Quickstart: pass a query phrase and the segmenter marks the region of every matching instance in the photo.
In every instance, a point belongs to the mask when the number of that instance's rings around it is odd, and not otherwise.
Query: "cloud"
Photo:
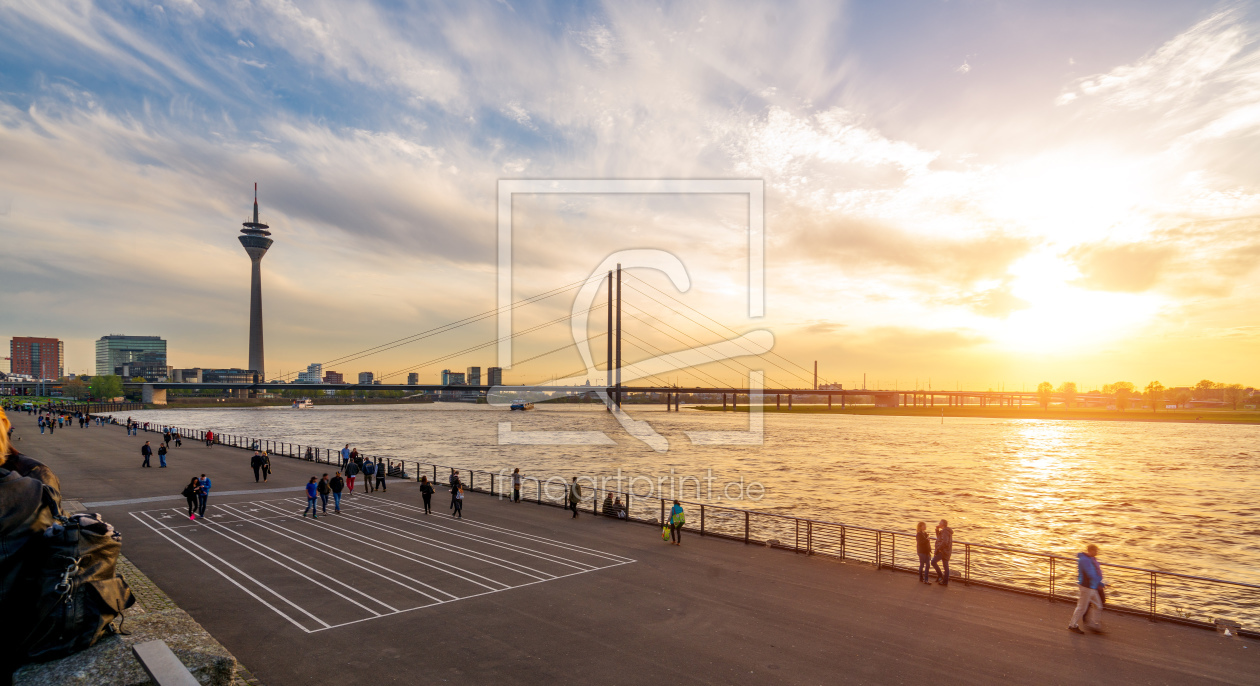
[[[1011,293],[1008,286],[1004,285],[972,294],[938,299],[943,304],[964,307],[982,316],[999,319],[1005,318],[1014,312],[1031,307],[1031,303]]]
[[[1083,276],[1075,284],[1094,290],[1135,293],[1147,291],[1156,285],[1162,273],[1174,256],[1173,248],[1142,243],[1119,244],[1099,243],[1072,248],[1068,253]]]

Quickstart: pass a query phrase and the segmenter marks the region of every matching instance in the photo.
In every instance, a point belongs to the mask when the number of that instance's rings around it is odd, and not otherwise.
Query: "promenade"
[[[31,416],[12,413],[19,450],[50,465],[62,480],[63,497],[82,501],[123,531],[126,556],[267,685],[447,682],[512,684],[1017,683],[1260,684],[1260,642],[1134,617],[1107,615],[1105,635],[1077,635],[1065,630],[1073,606],[984,588],[923,586],[910,575],[689,535],[680,547],[666,546],[655,528],[584,514],[575,520],[559,509],[469,493],[462,522],[448,516],[449,495],[439,488],[431,517],[422,515],[416,483],[390,479],[388,492],[346,497],[343,515],[304,520],[302,484],[329,466],[276,457],[270,482],[255,484],[247,451],[186,441],[168,457],[168,469],[141,469],[140,445],[161,435],[126,436],[122,427],[66,428],[41,436]],[[179,492],[191,477],[205,472],[214,480],[206,522],[189,522]]]

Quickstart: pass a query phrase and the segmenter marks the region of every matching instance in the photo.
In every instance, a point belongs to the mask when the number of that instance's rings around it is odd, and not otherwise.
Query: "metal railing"
[[[881,569],[918,574],[918,562],[915,534],[678,499],[690,513],[682,531],[843,561],[869,564]],[[1260,639],[1260,584],[1255,584],[1103,562],[1108,610],[1204,628],[1232,627],[1237,634]],[[990,544],[954,541],[949,574],[950,581],[1043,597],[1049,602],[1077,601],[1077,558]],[[467,490],[505,497],[511,497],[511,473],[471,469],[411,459],[381,458],[388,477],[418,481],[425,475],[436,485],[454,469]],[[584,498],[581,510],[643,524],[663,526],[671,498],[595,487],[588,507]],[[214,443],[247,450],[262,449],[270,454],[343,467],[339,449],[215,433]],[[558,476],[547,480],[522,474],[521,500],[561,508],[567,505],[567,485]],[[204,443],[207,432],[150,423],[149,430],[160,433],[166,430]],[[605,511],[605,497],[620,498],[625,512]]]

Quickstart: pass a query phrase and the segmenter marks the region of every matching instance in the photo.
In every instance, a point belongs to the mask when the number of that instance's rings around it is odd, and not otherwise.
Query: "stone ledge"
[[[259,686],[256,679],[239,665],[233,656],[194,620],[124,557],[120,556],[118,570],[126,579],[138,601],[128,611],[122,627],[130,635],[107,635],[91,648],[60,660],[23,666],[14,675],[13,686],[141,686],[153,683],[132,653],[133,644],[159,639],[163,640],[200,683],[209,686]]]

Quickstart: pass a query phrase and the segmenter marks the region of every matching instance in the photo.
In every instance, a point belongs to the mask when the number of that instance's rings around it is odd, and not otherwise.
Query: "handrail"
[[[805,524],[805,554],[863,561],[867,559],[879,568],[910,572],[916,570],[897,561],[896,541],[898,537],[913,538],[914,534],[898,531],[673,498],[596,487],[592,495],[591,511],[600,515],[599,494],[625,496],[624,506],[627,521],[661,524],[656,518],[646,519],[633,516],[632,501],[659,500],[663,514],[666,500],[674,500],[701,509],[699,534],[774,546],[801,552],[801,523]],[[964,568],[958,579],[966,584],[970,583],[1045,596],[1053,603],[1056,599],[1071,600],[1068,596],[1056,592],[1056,580],[1066,572],[1056,570],[1055,561],[1077,562],[1075,557],[985,543],[954,541],[964,552]],[[1043,558],[1050,564],[1046,591],[1037,590],[1036,584],[998,579],[981,579],[972,576],[971,548]],[[1198,626],[1212,626],[1205,622],[1159,612],[1158,579],[1162,576],[1260,590],[1259,584],[1104,562],[1101,566],[1148,575],[1147,610],[1108,603],[1119,611]],[[422,471],[431,472],[436,486],[439,469],[468,473],[468,490],[495,493],[498,479],[510,476],[502,472],[493,472],[400,458],[385,458],[379,455],[374,458],[385,461],[387,473],[396,463],[405,476],[408,463],[415,466],[415,480],[419,480]],[[341,465],[340,450],[225,434],[216,434],[215,442],[245,449],[270,446],[277,455],[305,460],[304,447],[311,449],[314,461]],[[759,541],[751,536],[753,516],[759,519],[771,518],[795,524],[797,540],[794,546],[773,539]],[[716,531],[712,525],[706,528],[705,514],[715,510],[744,514],[739,533]],[[552,484],[554,477],[548,479],[522,474],[523,483],[533,481],[536,493],[535,503],[557,506],[561,505],[550,498],[544,498],[545,484]],[[816,541],[828,542],[820,528],[839,527],[838,553],[819,550]],[[204,440],[205,432],[151,423],[149,431],[172,430],[182,436]],[[874,539],[866,543],[849,540],[851,531],[873,534]],[[475,487],[477,472],[485,472],[490,478],[489,489]],[[1255,631],[1243,629],[1243,634],[1260,637]],[[697,532],[694,521],[683,527]],[[507,496],[507,490],[501,487],[496,495]],[[890,548],[883,540],[891,535]],[[365,453],[358,453],[364,459],[373,459]],[[856,548],[858,557],[849,553]]]

